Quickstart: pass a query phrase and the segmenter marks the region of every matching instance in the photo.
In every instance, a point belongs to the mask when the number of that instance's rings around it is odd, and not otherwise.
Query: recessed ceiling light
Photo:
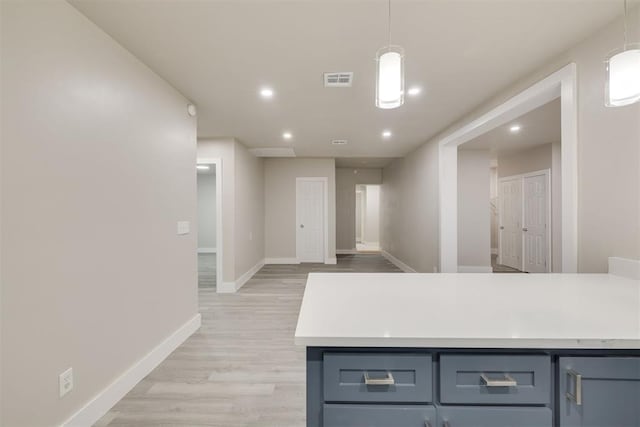
[[[391,137],[392,133],[390,130],[385,130],[382,132],[382,136],[385,138],[387,138]]]
[[[198,170],[209,170],[210,168],[210,166],[208,165],[197,165],[196,168]]]
[[[260,94],[263,98],[268,99],[272,98],[274,94],[274,91],[270,88],[265,87],[260,90]]]
[[[415,96],[421,93],[421,88],[419,87],[412,87],[407,91],[408,95],[413,96]]]
[[[519,132],[521,130],[521,126],[516,124],[517,125],[512,125],[509,130],[511,131],[509,132],[515,133]]]
[[[292,133],[288,132],[284,132],[282,136],[283,136],[284,139],[288,140],[292,138]]]

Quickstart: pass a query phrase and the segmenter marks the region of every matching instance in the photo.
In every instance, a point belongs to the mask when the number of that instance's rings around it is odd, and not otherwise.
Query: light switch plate
[[[184,235],[189,233],[190,231],[190,225],[189,221],[178,221],[177,224],[177,234],[180,235]]]
[[[59,397],[63,397],[73,389],[73,371],[71,367],[59,375]]]

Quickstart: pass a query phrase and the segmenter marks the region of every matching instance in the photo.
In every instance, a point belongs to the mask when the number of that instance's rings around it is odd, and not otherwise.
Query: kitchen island
[[[552,427],[583,426],[640,427],[640,281],[604,274],[346,274],[314,273],[309,276],[295,334],[296,344],[307,346],[307,427]]]

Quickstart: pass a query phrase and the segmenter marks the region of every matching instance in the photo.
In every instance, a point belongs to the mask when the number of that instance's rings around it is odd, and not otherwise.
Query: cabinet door
[[[601,427],[605,426],[626,427],[640,427],[640,358],[598,357],[568,357],[560,359],[560,391],[559,395],[560,427]]]
[[[357,405],[325,404],[323,410],[323,427],[436,427],[436,411],[435,407],[431,406],[414,405],[410,406],[396,405]]]
[[[484,406],[480,407],[450,406],[437,407],[438,417],[438,427],[552,427],[552,413],[550,409],[545,407],[506,407]]]

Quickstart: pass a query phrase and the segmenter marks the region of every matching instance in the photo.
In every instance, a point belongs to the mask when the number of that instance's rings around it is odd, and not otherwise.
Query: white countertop
[[[640,281],[604,274],[411,274],[389,273],[311,273],[308,279],[295,334],[296,344],[305,346],[487,348],[640,349]]]

